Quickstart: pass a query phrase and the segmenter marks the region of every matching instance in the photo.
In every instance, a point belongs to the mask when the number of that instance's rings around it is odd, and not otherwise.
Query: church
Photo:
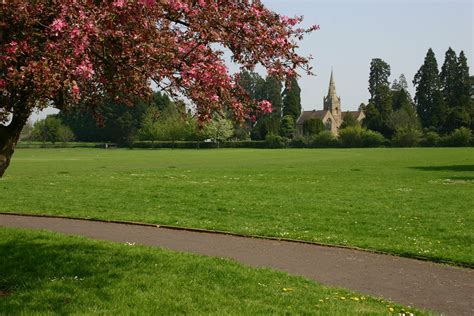
[[[332,70],[330,80],[328,94],[323,101],[324,106],[323,110],[303,111],[297,121],[297,132],[299,135],[303,135],[303,125],[306,120],[316,118],[321,119],[326,127],[326,130],[331,131],[334,135],[338,135],[338,131],[343,122],[346,115],[352,115],[357,121],[361,122],[365,117],[363,111],[350,111],[342,112],[341,105],[341,98],[337,94],[333,71]]]

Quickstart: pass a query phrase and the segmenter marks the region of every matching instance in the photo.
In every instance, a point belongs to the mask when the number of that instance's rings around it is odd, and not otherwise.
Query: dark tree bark
[[[11,158],[13,155],[15,147],[19,139],[22,130],[28,119],[29,115],[23,115],[15,115],[14,116],[10,124],[7,126],[0,125],[0,178],[3,177],[6,170],[10,164]]]

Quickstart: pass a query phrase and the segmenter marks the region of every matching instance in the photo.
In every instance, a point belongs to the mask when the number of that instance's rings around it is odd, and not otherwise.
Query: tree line
[[[440,70],[433,50],[429,49],[423,63],[412,81],[416,91],[414,98],[409,94],[407,80],[403,74],[390,86],[389,79],[391,72],[390,65],[381,59],[373,59],[371,63],[369,85],[370,98],[367,105],[362,105],[366,116],[364,124],[367,128],[382,133],[386,138],[395,139],[411,138],[415,140],[427,135],[432,138],[445,136],[451,134],[455,131],[461,129],[466,133],[474,128],[474,107],[471,90],[472,80],[470,76],[466,56],[462,50],[459,55],[451,47],[446,52],[444,62]]]
[[[458,55],[449,47],[440,71],[432,48],[428,51],[424,61],[413,80],[416,92],[414,98],[409,94],[407,78],[402,74],[390,84],[391,66],[380,58],[373,59],[370,65],[369,86],[370,98],[367,103],[360,106],[366,116],[362,123],[347,112],[337,139],[328,132],[321,119],[309,119],[304,122],[301,136],[296,131],[296,122],[301,113],[301,90],[295,77],[285,83],[270,75],[264,78],[256,72],[243,71],[238,75],[239,84],[251,98],[257,101],[269,100],[273,107],[272,113],[262,114],[246,119],[244,124],[235,124],[230,115],[223,111],[204,126],[200,125],[195,115],[187,109],[183,102],[173,101],[164,93],[155,92],[151,102],[137,101],[133,107],[112,102],[98,107],[93,114],[80,106],[38,122],[34,128],[27,126],[23,134],[23,138],[54,142],[75,140],[83,142],[110,142],[128,146],[137,141],[147,141],[153,143],[160,141],[185,141],[200,142],[209,141],[219,144],[228,140],[241,141],[267,141],[270,147],[294,146],[299,147],[356,147],[388,145],[399,146],[410,146],[423,145],[427,146],[469,144],[474,126],[474,103],[471,95],[472,80],[464,51]]]

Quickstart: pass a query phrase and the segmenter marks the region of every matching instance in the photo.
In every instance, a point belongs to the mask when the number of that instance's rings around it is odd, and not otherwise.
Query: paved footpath
[[[474,315],[474,269],[461,268],[394,256],[377,254],[362,251],[290,242],[240,237],[221,234],[207,233],[123,224],[53,218],[7,215],[0,215],[0,226],[45,229],[72,235],[81,235],[100,240],[106,240],[118,242],[129,242],[210,256],[231,258],[244,264],[256,267],[269,267],[296,275],[300,275],[327,285],[345,288],[376,296],[381,296],[401,304],[422,308],[450,315]]]

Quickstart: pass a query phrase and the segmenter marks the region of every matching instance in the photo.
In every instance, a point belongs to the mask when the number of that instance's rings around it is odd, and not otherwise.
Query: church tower
[[[331,76],[329,86],[328,94],[324,99],[324,110],[326,111],[330,111],[334,119],[334,124],[337,128],[342,124],[341,103],[341,98],[337,96],[335,82],[334,78],[333,71],[331,71]]]

